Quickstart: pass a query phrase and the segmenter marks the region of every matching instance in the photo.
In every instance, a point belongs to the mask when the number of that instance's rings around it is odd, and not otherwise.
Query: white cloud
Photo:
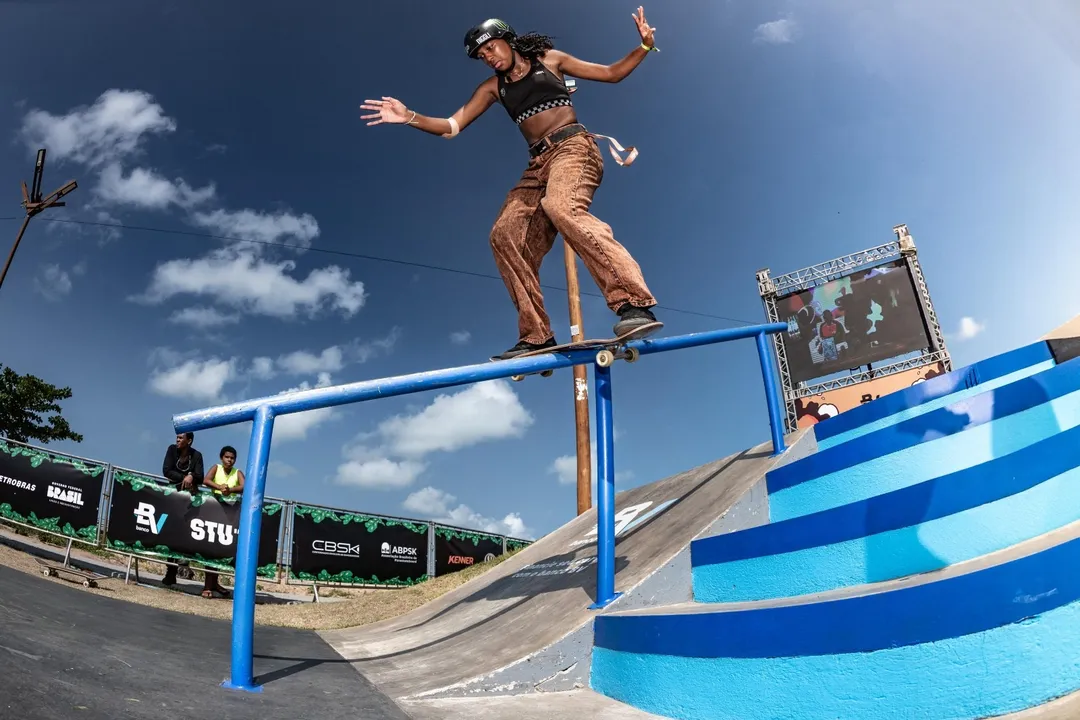
[[[356,314],[367,301],[363,282],[350,280],[349,270],[336,266],[313,270],[302,280],[291,275],[297,264],[293,261],[270,262],[249,249],[225,247],[197,259],[174,259],[158,265],[153,272],[149,286],[143,295],[129,297],[132,301],[159,304],[178,296],[189,295],[207,298],[240,312],[286,319],[297,318],[301,313],[314,318],[321,310],[336,311],[346,320]]]
[[[464,504],[453,505],[457,498],[450,493],[428,486],[410,494],[403,503],[403,507],[409,511],[431,519],[438,523],[469,528],[485,532],[508,535],[523,539],[532,539],[530,530],[525,524],[519,513],[509,513],[500,520],[484,516]]]
[[[372,489],[394,489],[408,487],[426,468],[425,464],[411,460],[396,461],[384,457],[362,460],[349,460],[338,467],[336,479],[338,484],[355,486]]]
[[[423,411],[411,416],[395,416],[380,424],[379,433],[386,441],[390,451],[398,455],[419,456],[438,450],[449,452],[486,441],[521,436],[534,420],[506,381],[488,381],[477,383],[454,394],[439,394]]]
[[[72,282],[70,275],[57,264],[49,264],[44,266],[39,274],[33,280],[35,290],[48,300],[56,302],[60,300],[71,292]]]
[[[250,372],[256,379],[269,380],[276,376],[279,372],[292,375],[314,375],[320,373],[337,372],[345,368],[350,363],[365,363],[379,352],[390,352],[400,336],[400,328],[394,327],[386,337],[364,342],[357,339],[345,345],[335,345],[324,349],[320,352],[300,350],[280,356],[276,359],[265,357],[257,357],[253,359]]]
[[[215,186],[211,184],[199,189],[192,188],[183,179],[169,180],[152,169],[136,168],[125,177],[119,164],[114,162],[105,166],[100,175],[99,183],[95,190],[95,195],[106,203],[132,206],[142,210],[167,210],[173,205],[186,210],[214,199],[216,192]]]
[[[169,317],[169,322],[176,324],[183,324],[202,329],[215,328],[237,323],[241,320],[239,314],[225,314],[211,307],[191,307],[176,311]]]
[[[295,351],[279,358],[277,362],[279,367],[286,372],[299,375],[304,374],[315,374],[321,372],[335,372],[341,370],[344,366],[344,356],[341,346],[332,346],[325,349],[318,355],[308,351]]]
[[[312,242],[320,233],[318,224],[314,217],[309,214],[297,215],[283,211],[273,214],[265,213],[247,209],[232,211],[220,209],[209,212],[198,212],[192,215],[191,220],[195,225],[213,230],[224,236],[261,243],[289,244],[306,248],[311,246]]]
[[[35,109],[25,115],[20,134],[28,149],[47,147],[50,159],[69,159],[94,168],[138,152],[145,136],[174,132],[177,126],[175,120],[169,118],[149,93],[130,90],[110,89],[102,93],[92,105],[77,107],[64,115],[54,115],[46,111]]]
[[[267,357],[257,357],[253,359],[250,374],[260,380],[269,380],[275,376],[274,365],[274,359]]]
[[[471,338],[471,333],[468,331],[459,331],[450,333],[450,339],[453,344],[462,345],[467,344]]]
[[[963,341],[969,340],[974,338],[980,334],[985,330],[985,324],[977,322],[974,318],[966,316],[961,318],[958,332],[956,336],[958,340]]]
[[[307,439],[309,432],[332,419],[335,415],[335,408],[321,408],[298,413],[293,413],[280,416],[275,419],[273,433],[272,442],[278,440],[284,442]],[[311,389],[315,387],[326,387],[332,384],[330,374],[324,372],[319,374],[317,382],[313,385],[306,381],[297,386],[288,389],[279,394]]]
[[[151,374],[149,381],[149,388],[160,395],[179,398],[212,402],[220,399],[225,385],[237,376],[235,359],[226,360],[214,357],[203,360],[193,358],[168,367],[155,369]],[[173,351],[164,350],[159,353],[160,360],[176,360]]]
[[[393,416],[382,422],[374,432],[361,434],[354,442],[344,447],[343,452],[347,462],[339,466],[337,480],[341,484],[387,489],[410,486],[426,468],[423,457],[437,451],[450,452],[484,442],[522,436],[534,420],[505,380],[478,383],[454,394],[440,394],[426,407],[414,414]]]
[[[771,44],[783,44],[793,42],[797,29],[795,21],[790,18],[785,18],[763,23],[756,28],[755,33],[755,41]]]

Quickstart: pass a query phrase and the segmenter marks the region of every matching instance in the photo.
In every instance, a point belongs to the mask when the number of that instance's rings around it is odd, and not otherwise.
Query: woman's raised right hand
[[[407,122],[412,114],[403,103],[392,97],[383,96],[381,100],[366,100],[360,107],[364,110],[374,111],[374,114],[364,115],[360,119],[372,120],[366,124],[370,126],[382,123],[403,124]]]

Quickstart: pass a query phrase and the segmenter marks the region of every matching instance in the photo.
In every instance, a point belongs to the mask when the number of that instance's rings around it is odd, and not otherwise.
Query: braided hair
[[[535,59],[554,48],[551,36],[530,32],[517,37],[510,43],[511,47],[524,57],[528,59]]]

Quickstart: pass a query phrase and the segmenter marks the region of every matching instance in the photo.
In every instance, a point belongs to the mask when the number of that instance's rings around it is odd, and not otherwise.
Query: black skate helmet
[[[511,41],[516,37],[516,33],[509,24],[501,20],[492,18],[485,21],[475,26],[466,32],[464,39],[465,50],[469,58],[475,59],[478,51],[482,45],[490,40],[499,38]]]

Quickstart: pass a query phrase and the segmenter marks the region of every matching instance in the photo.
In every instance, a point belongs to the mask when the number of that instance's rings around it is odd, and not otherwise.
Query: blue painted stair
[[[1080,689],[1080,499],[1080,358],[1058,364],[1040,342],[868,403],[828,433],[817,452],[767,474],[771,522],[761,527],[696,540],[691,544],[692,603],[620,612],[616,606],[595,619],[590,685],[597,692],[662,717],[756,720],[760,718],[988,718],[1035,707]],[[824,428],[849,412],[814,427]]]

